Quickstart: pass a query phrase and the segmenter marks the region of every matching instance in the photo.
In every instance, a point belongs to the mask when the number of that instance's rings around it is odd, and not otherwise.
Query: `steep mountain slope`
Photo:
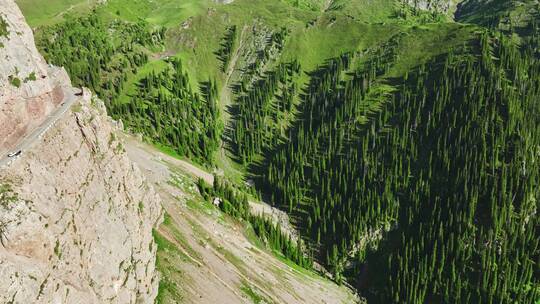
[[[169,300],[180,297],[181,267],[172,261],[185,254],[190,262],[220,255],[226,265],[238,263],[210,243],[207,248],[218,253],[200,253],[206,241],[187,236],[189,247],[176,233],[206,235],[211,216],[226,214],[233,223],[246,223],[269,250],[298,266],[329,271],[334,282],[351,284],[371,303],[534,303],[540,296],[538,192],[540,131],[538,1],[447,1],[370,0],[326,1],[237,0],[228,4],[205,1],[187,1],[177,10],[162,10],[181,5],[173,0],[140,1],[110,0],[88,15],[38,30],[40,48],[51,61],[64,65],[79,84],[87,84],[101,96],[108,96],[106,106],[112,116],[171,156],[191,159],[218,177],[211,187],[201,180],[196,183],[205,202],[178,209],[173,198],[166,206],[171,215],[158,236],[162,264],[177,269],[166,273],[160,295]],[[253,215],[249,203],[260,199],[288,213],[297,231],[293,242],[280,227]],[[275,302],[286,302],[291,293],[279,294],[275,288],[260,288],[259,277],[250,275],[251,291]],[[205,275],[199,275],[186,293],[195,296]],[[158,179],[158,183],[178,186],[178,179]],[[227,248],[241,255],[245,252],[232,242]],[[219,266],[203,267],[213,278]],[[189,230],[181,225],[183,221],[198,221]],[[226,285],[238,287],[237,275]],[[169,186],[165,195],[177,196]],[[314,299],[299,295],[306,303]],[[201,201],[196,191],[191,197]]]
[[[494,0],[490,1],[480,0],[468,0],[461,3],[456,13],[456,19],[462,22],[468,22],[482,25],[492,29],[496,29],[508,34],[513,34],[514,39],[527,38],[533,36],[537,36],[538,30],[538,19],[540,16],[540,5],[538,1],[530,0],[524,0],[520,1],[516,0],[506,1]]]
[[[250,224],[227,215],[209,201],[204,199],[197,191],[197,179],[201,178],[212,185],[214,177],[206,171],[162,153],[150,146],[143,144],[133,138],[127,138],[126,149],[131,159],[139,164],[149,181],[153,182],[163,200],[163,205],[166,212],[165,221],[155,233],[158,249],[157,269],[161,272],[160,287],[157,303],[337,303],[357,303],[358,299],[348,288],[337,284],[289,261],[280,253],[270,250],[266,246],[267,240],[258,237]],[[255,205],[264,206],[253,201],[254,212],[259,212]]]
[[[385,159],[386,164],[394,164],[394,172],[399,172],[399,162],[405,187],[390,192],[399,205],[397,215],[397,229],[390,232],[378,255],[368,257],[368,267],[378,269],[371,285],[380,290],[372,298],[384,301],[419,303],[428,302],[442,303],[455,302],[500,303],[505,302],[534,303],[538,298],[538,277],[534,274],[538,255],[538,220],[533,218],[537,209],[538,164],[535,160],[539,141],[538,120],[539,116],[537,83],[538,63],[528,57],[522,57],[509,40],[503,38],[496,40],[487,34],[478,41],[480,49],[474,59],[451,52],[440,65],[433,65],[425,72],[422,67],[417,74],[410,73],[410,81],[416,88],[405,88],[398,95],[405,108],[397,107],[396,111],[411,112],[400,119],[392,119],[406,124],[396,128],[406,134],[392,144],[394,156]],[[378,153],[385,148],[374,148],[371,153]],[[400,160],[405,155],[413,161]],[[505,84],[498,82],[503,77]]]
[[[474,33],[456,44],[448,45],[441,41],[434,42],[443,52],[416,66],[402,67],[412,54],[403,42],[410,37],[397,35],[366,60],[362,59],[364,54],[350,53],[330,60],[312,73],[312,79],[304,94],[298,122],[285,137],[284,143],[269,151],[267,161],[261,164],[262,189],[298,219],[298,226],[309,235],[322,260],[332,269],[339,281],[342,273],[354,278],[370,303],[402,303],[507,302],[534,303],[540,294],[536,262],[538,258],[538,222],[535,216],[538,205],[538,165],[535,160],[539,143],[538,68],[535,44],[525,44],[520,49],[506,36]],[[430,42],[415,37],[418,44],[428,46]],[[366,63],[357,67],[357,60]],[[513,260],[526,261],[517,265]]]
[[[156,246],[152,237],[152,228],[161,221],[161,208],[159,198],[134,164],[127,158],[117,134],[120,130],[107,116],[102,102],[85,91],[64,114],[51,124],[10,163],[0,168],[0,303],[131,303],[152,302],[157,293],[158,279],[155,268]],[[71,102],[74,92],[64,71],[54,79],[33,44],[32,34],[14,1],[2,0],[0,4],[0,15],[7,24],[8,36],[0,38],[3,44],[0,48],[1,84],[3,95],[0,101],[2,133],[6,130],[3,126],[21,125],[22,132],[7,129],[11,142],[18,142],[26,136],[25,130],[38,125],[62,102]],[[15,69],[23,77],[35,71],[38,80],[31,80],[18,86],[6,79]],[[53,100],[55,85],[65,95]],[[18,124],[11,122],[15,115]]]
[[[457,3],[461,0],[404,0],[405,3],[419,10],[426,10],[438,12],[446,14],[447,13],[451,13],[455,10]]]
[[[134,165],[125,158],[123,144],[118,134],[122,131],[106,115],[104,104],[85,89],[83,96],[76,98],[75,104],[20,156],[2,170],[2,210],[3,272],[7,274],[0,284],[4,289],[5,301],[23,302],[28,301],[47,303],[53,301],[85,303],[117,302],[122,303],[136,302],[149,303],[156,297],[157,285],[161,279],[158,302],[175,302],[181,297],[185,302],[202,303],[221,301],[227,303],[249,302],[262,299],[275,303],[305,303],[325,299],[329,303],[349,303],[358,301],[351,291],[289,262],[281,253],[269,251],[253,234],[252,228],[215,210],[212,216],[181,204],[189,199],[208,209],[208,204],[200,195],[193,191],[194,181],[184,187],[162,186],[182,175],[177,167],[170,168],[171,180],[164,176],[154,181],[165,201],[166,209],[171,215],[156,233],[157,247],[150,237],[150,229],[159,222],[160,210],[159,199]],[[75,93],[67,78],[57,82],[65,94]],[[159,256],[157,266],[163,276],[158,280],[154,266],[156,250]],[[179,258],[178,253],[187,251],[190,257],[188,262]],[[159,162],[151,161],[145,171],[160,166]],[[211,224],[221,232],[214,236],[215,231],[202,228]],[[201,290],[216,288],[217,292],[205,294]],[[180,269],[187,275],[179,277],[174,269]],[[187,234],[188,243],[184,243],[180,233]],[[265,280],[272,278],[273,286],[266,286]],[[37,52],[33,56],[43,60]],[[143,166],[149,162],[141,161]]]
[[[4,153],[15,145],[17,139],[27,134],[43,122],[56,106],[58,106],[64,97],[59,84],[69,85],[69,80],[64,70],[49,67],[39,54],[34,43],[32,32],[28,27],[18,7],[11,1],[3,0],[1,3],[0,22],[0,57],[2,61],[0,68],[0,155]]]

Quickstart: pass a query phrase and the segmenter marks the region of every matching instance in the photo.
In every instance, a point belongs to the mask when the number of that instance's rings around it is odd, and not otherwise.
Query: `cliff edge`
[[[162,211],[159,197],[144,178],[137,166],[128,159],[119,136],[120,129],[107,115],[102,102],[86,91],[82,96],[77,96],[73,103],[31,146],[7,165],[0,168],[0,303],[152,303],[157,293],[159,280],[155,268],[156,247],[151,231],[161,221]],[[0,0],[0,124],[0,153],[22,140],[32,130],[40,126],[65,100],[66,88],[70,88],[69,79],[64,70],[47,65],[34,46],[32,33],[14,2],[10,0]]]
[[[68,75],[64,69],[50,66],[45,61],[36,48],[32,32],[16,4],[11,0],[0,0],[0,146],[0,154],[5,154],[9,149],[13,148],[18,141],[42,123],[51,112],[63,101],[64,94],[61,87],[71,87]]]

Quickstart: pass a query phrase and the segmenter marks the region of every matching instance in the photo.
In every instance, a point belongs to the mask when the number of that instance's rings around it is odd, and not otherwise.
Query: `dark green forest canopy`
[[[540,298],[540,223],[537,215],[540,198],[540,83],[538,5],[535,1],[467,0],[457,6],[455,22],[445,9],[449,1],[431,1],[432,11],[422,11],[423,5],[406,6],[404,1],[332,1],[327,8],[324,1],[237,0],[232,4],[214,6],[183,23],[165,28],[141,19],[111,18],[100,10],[39,30],[38,43],[48,61],[67,68],[75,84],[89,87],[105,100],[110,115],[123,121],[127,129],[196,162],[210,164],[230,174],[227,157],[247,177],[256,181],[255,189],[271,202],[289,213],[305,242],[295,244],[267,219],[250,217],[245,196],[232,191],[226,183],[217,183],[212,189],[201,188],[204,195],[226,197],[221,211],[250,223],[272,250],[309,269],[314,259],[332,272],[335,282],[349,281],[369,303],[537,303]]]
[[[164,29],[149,30],[147,24],[143,21],[132,23],[117,21],[106,22],[94,11],[88,17],[71,18],[60,24],[45,29],[39,33],[38,46],[44,55],[47,61],[66,68],[76,86],[87,86],[103,98],[108,101],[117,97],[128,74],[136,72],[138,68],[147,62],[149,53],[145,47],[161,45],[164,33]]]
[[[124,84],[132,77],[148,62],[153,49],[163,47],[166,28],[153,28],[142,20],[135,23],[117,20],[105,21],[96,10],[87,17],[75,18],[46,29],[40,33],[39,45],[48,60],[57,65],[65,67],[72,77],[73,83],[78,86],[88,86],[104,99],[109,113],[113,118],[122,120],[126,128],[132,132],[140,133],[155,143],[170,147],[179,155],[186,156],[203,164],[212,162],[213,153],[217,148],[221,130],[217,102],[218,95],[216,84],[211,81],[200,83],[201,88],[194,90],[187,74],[183,71],[180,59],[164,59],[165,65],[170,65],[160,73],[153,72],[139,80],[127,103],[119,98],[125,89]]]
[[[190,85],[189,77],[183,70],[181,61],[177,59],[170,59],[161,73],[157,74],[152,72],[140,81],[137,89],[128,102],[115,101],[110,106],[110,112],[114,118],[121,119],[129,130],[140,133],[151,138],[153,142],[174,148],[175,152],[179,155],[184,155],[202,164],[211,163],[213,152],[217,149],[220,133],[219,111],[217,103],[218,97],[216,85],[212,80],[201,84],[200,93],[194,92]]]

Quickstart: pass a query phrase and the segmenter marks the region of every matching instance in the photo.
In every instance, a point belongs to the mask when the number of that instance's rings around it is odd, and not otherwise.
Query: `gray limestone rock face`
[[[7,35],[0,35],[0,155],[4,153],[15,145],[19,139],[30,132],[42,122],[63,100],[62,86],[71,86],[69,79],[65,70],[48,66],[43,58],[36,49],[33,34],[16,4],[11,0],[0,0],[0,22],[6,26]]]
[[[0,303],[153,303],[158,289],[158,275],[155,268],[156,248],[151,232],[162,219],[160,199],[136,165],[129,160],[117,133],[122,130],[107,115],[103,103],[87,91],[28,149],[8,165],[0,168]],[[7,26],[8,34],[0,37],[0,154],[7,150],[39,125],[65,100],[63,95],[71,85],[65,70],[48,66],[35,47],[32,33],[15,3],[11,0],[0,0],[0,16]]]
[[[411,6],[418,9],[437,12],[445,14],[451,14],[455,11],[457,4],[462,0],[403,0],[403,2]]]
[[[152,230],[161,220],[160,199],[144,178],[138,167],[128,159],[114,127],[101,102],[96,99],[84,98],[77,103],[43,136],[42,140],[0,172],[0,303],[10,302],[17,303],[152,303],[157,293],[158,279],[155,264],[156,246],[153,241]]]

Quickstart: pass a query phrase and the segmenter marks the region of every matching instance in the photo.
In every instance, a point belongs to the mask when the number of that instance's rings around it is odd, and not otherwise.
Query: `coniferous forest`
[[[538,3],[532,0],[382,1],[372,5],[360,0],[332,1],[327,8],[317,1],[267,1],[275,6],[258,11],[239,0],[223,9],[220,5],[176,26],[150,24],[151,18],[132,20],[104,17],[97,11],[44,28],[38,34],[39,47],[53,64],[65,66],[76,85],[90,87],[105,103],[110,116],[122,121],[127,131],[141,134],[147,140],[218,172],[211,187],[200,178],[196,186],[206,201],[221,198],[220,211],[249,226],[268,249],[309,270],[324,267],[328,277],[357,291],[368,303],[540,303],[540,40]],[[294,239],[270,218],[252,212],[249,200],[261,200],[287,213],[300,238]]]
[[[537,299],[539,291],[532,288],[538,278],[538,218],[534,216],[537,205],[539,169],[537,161],[539,137],[538,82],[538,62],[522,55],[506,37],[483,34],[462,49],[454,50],[426,66],[421,66],[402,80],[397,92],[381,94],[381,89],[370,81],[373,73],[357,75],[346,81],[339,78],[347,66],[347,56],[332,60],[318,71],[320,77],[312,80],[302,123],[292,130],[291,141],[281,146],[269,161],[266,183],[276,201],[307,216],[302,226],[310,235],[313,244],[338,278],[348,270],[355,276],[369,276],[373,281],[364,284],[370,299],[383,303],[422,303],[434,301],[444,303],[530,303]],[[370,235],[387,231],[376,252],[357,246],[370,242]],[[354,120],[368,116],[368,121],[336,128],[336,123]],[[346,270],[345,260],[355,254],[356,265]],[[366,106],[375,97],[383,102],[375,109]]]
[[[293,99],[296,93],[297,88],[295,82],[293,82],[294,76],[299,73],[300,67],[297,61],[290,62],[292,63],[281,64],[276,67],[275,71],[270,71],[261,79],[257,81],[248,89],[241,87],[237,103],[237,119],[235,123],[232,136],[236,152],[243,164],[253,161],[254,157],[261,154],[264,150],[274,145],[282,133],[282,129],[279,124],[285,114],[292,111],[293,107]]]
[[[220,59],[223,63],[222,68],[223,72],[226,72],[229,65],[237,36],[237,27],[234,25],[228,29],[226,34],[221,45],[221,49],[217,53]]]
[[[144,21],[133,23],[119,21],[105,22],[94,12],[88,16],[77,18],[70,18],[63,23],[47,28],[42,32],[37,44],[44,54],[46,60],[56,65],[65,67],[70,74],[74,85],[79,86],[87,86],[106,100],[114,99],[118,96],[129,73],[135,73],[138,68],[148,62],[148,53],[144,48],[162,45],[165,28],[158,28],[150,30]]]
[[[109,113],[113,118],[122,120],[125,126],[132,132],[143,134],[153,142],[171,148],[179,155],[186,156],[202,164],[212,163],[213,154],[217,148],[222,128],[219,120],[218,95],[216,84],[213,80],[200,82],[200,88],[193,88],[188,75],[183,71],[181,59],[163,59],[168,67],[158,73],[152,72],[140,79],[134,92],[129,95],[129,103],[119,97],[125,92],[124,83],[136,74],[139,68],[147,63],[152,49],[162,46],[165,33],[164,27],[152,28],[144,21],[132,22],[113,21],[106,22],[94,11],[89,16],[71,19],[61,24],[48,28],[42,33],[39,45],[48,60],[54,64],[65,67],[72,77],[75,86],[87,86],[104,99]]]
[[[202,163],[212,163],[213,152],[217,149],[220,135],[217,88],[215,82],[209,81],[202,84],[199,92],[194,92],[190,85],[189,77],[183,70],[181,61],[177,58],[167,61],[168,66],[159,74],[152,73],[140,80],[136,92],[128,103],[116,102],[111,105],[110,112],[114,118],[120,118],[130,130],[140,133],[152,138],[154,142],[174,148],[179,155],[184,155]]]

